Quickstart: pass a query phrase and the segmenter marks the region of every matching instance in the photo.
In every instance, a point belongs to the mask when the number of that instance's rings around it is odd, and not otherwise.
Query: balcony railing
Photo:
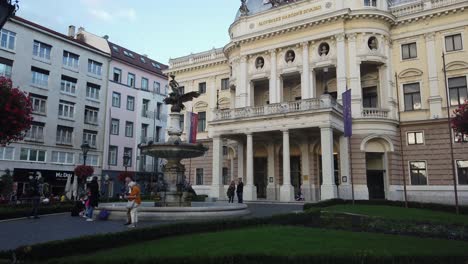
[[[317,110],[335,108],[341,112],[342,110],[342,106],[336,103],[336,101],[330,97],[326,97],[319,99],[317,98],[298,101],[272,104],[256,107],[249,107],[225,110],[217,111],[214,112],[214,121],[218,121],[236,119],[253,117],[257,117],[280,114],[296,113],[300,112]]]
[[[362,110],[362,118],[377,119],[387,119],[389,115],[389,111],[384,109],[380,109],[368,108]]]
[[[416,13],[426,10],[437,8],[454,4],[460,3],[466,0],[433,0],[429,1],[417,0],[403,0],[398,2],[398,4],[391,7],[392,14],[398,17]]]

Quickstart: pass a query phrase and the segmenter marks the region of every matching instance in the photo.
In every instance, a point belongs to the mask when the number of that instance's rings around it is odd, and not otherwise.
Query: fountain
[[[182,141],[180,137],[183,131],[180,125],[181,111],[185,109],[184,103],[191,101],[199,96],[199,92],[190,92],[182,95],[179,85],[175,79],[175,76],[171,75],[171,79],[169,83],[172,91],[164,101],[165,104],[172,105],[169,117],[170,122],[167,130],[169,137],[166,143],[152,143],[139,145],[142,154],[166,159],[167,163],[164,169],[164,179],[167,189],[157,193],[161,200],[154,203],[143,203],[139,210],[139,218],[142,220],[193,220],[238,217],[248,215],[249,211],[247,205],[243,204],[201,203],[192,203],[189,198],[189,194],[181,188],[185,179],[185,166],[180,162],[184,159],[194,158],[203,156],[209,149],[200,144],[191,144]],[[108,204],[101,204],[97,210],[98,212],[104,208],[110,212],[110,219],[126,219],[126,212],[125,203],[112,203]]]

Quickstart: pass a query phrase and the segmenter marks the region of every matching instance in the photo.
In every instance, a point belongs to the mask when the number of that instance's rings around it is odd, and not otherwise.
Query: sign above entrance
[[[322,10],[322,5],[319,5],[308,8],[294,12],[290,13],[284,15],[269,19],[261,21],[258,24],[259,27],[264,26],[282,21],[292,19],[292,18],[300,16]]]

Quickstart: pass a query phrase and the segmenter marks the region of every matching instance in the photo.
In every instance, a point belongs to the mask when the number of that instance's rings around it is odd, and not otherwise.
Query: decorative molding
[[[383,144],[387,152],[394,152],[395,150],[394,145],[390,137],[389,137],[385,135],[371,135],[369,136],[368,136],[364,139],[363,140],[360,146],[360,150],[363,152],[365,152],[368,143],[373,140],[379,140],[381,144],[382,143],[385,143]]]
[[[464,61],[453,61],[455,62],[451,62],[446,65],[446,70],[449,71],[465,70],[468,69],[468,63]]]
[[[209,104],[203,101],[200,101],[194,104],[194,108],[197,110],[201,109],[205,109],[208,108]]]
[[[420,70],[415,68],[411,68],[404,70],[397,76],[402,79],[404,78],[407,78],[418,77],[423,75],[423,71]]]

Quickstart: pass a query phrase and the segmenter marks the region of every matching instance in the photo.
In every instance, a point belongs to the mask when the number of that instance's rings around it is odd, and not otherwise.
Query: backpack
[[[110,212],[104,209],[102,210],[101,210],[98,216],[98,219],[104,221],[108,220],[110,213]]]

